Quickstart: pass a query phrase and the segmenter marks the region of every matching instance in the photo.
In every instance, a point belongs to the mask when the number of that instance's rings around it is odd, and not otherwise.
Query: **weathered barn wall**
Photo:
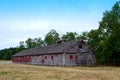
[[[13,60],[13,62],[22,63],[32,64],[43,65],[48,65],[63,66],[73,66],[77,65],[76,62],[76,54],[65,54],[65,57],[62,55],[64,54],[50,54],[46,55],[41,55],[31,56],[27,56],[15,57]],[[63,59],[64,57],[65,59],[65,63],[63,60]]]
[[[62,65],[62,59],[63,55],[61,54],[47,54],[49,55],[45,55],[33,56],[31,58],[31,64],[35,64],[44,65],[58,65],[58,66]]]
[[[13,62],[22,63],[30,63],[31,61],[31,57],[29,56],[16,56],[18,57],[13,57],[12,60]]]
[[[31,64],[35,64],[44,65],[49,65],[62,66],[73,66],[77,65],[76,62],[76,54],[65,54],[65,57],[63,57],[63,54],[47,54],[49,55],[45,55],[33,56],[31,58]],[[63,58],[65,58],[65,62],[64,64]]]
[[[53,54],[43,55],[29,56],[24,56],[18,57],[20,56],[14,57],[13,62],[22,63],[30,64],[43,65],[49,65],[53,66],[51,65],[58,66],[72,66],[81,65],[83,66],[88,65],[86,66],[94,65],[95,61],[94,55],[93,55],[90,53],[79,53],[75,54],[64,54],[66,55],[60,54]]]
[[[73,66],[77,65],[76,62],[76,54],[66,54],[65,57],[65,66]]]
[[[89,66],[94,65],[95,61],[94,59],[96,59],[93,57],[95,56],[89,53],[78,53],[77,56],[77,64],[80,65],[86,66],[84,65]]]

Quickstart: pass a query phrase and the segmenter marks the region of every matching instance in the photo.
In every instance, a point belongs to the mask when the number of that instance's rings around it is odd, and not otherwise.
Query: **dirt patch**
[[[0,64],[12,64],[12,62],[10,61],[0,61]]]

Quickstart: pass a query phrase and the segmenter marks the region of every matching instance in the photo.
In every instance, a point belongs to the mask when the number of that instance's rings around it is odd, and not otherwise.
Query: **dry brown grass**
[[[40,66],[32,65],[16,64],[0,64],[0,80],[120,80],[120,68],[114,67],[61,67],[45,66]]]

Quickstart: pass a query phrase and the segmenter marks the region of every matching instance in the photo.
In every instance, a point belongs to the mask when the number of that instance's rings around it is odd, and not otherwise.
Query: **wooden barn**
[[[62,66],[75,66],[79,65],[84,66],[90,66],[95,64],[95,56],[91,48],[83,41],[69,41],[67,42],[63,40],[62,40],[60,41],[59,41],[55,44],[47,46],[35,48],[30,49],[22,51],[12,56],[12,61],[15,63],[33,64],[41,65],[45,65]]]

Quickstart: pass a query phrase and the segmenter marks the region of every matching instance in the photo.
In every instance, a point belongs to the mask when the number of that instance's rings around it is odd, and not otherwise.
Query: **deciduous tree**
[[[57,40],[58,41],[60,38],[59,37],[59,33],[56,32],[56,30],[52,30],[46,34],[44,41],[45,41],[47,45],[55,44]]]

